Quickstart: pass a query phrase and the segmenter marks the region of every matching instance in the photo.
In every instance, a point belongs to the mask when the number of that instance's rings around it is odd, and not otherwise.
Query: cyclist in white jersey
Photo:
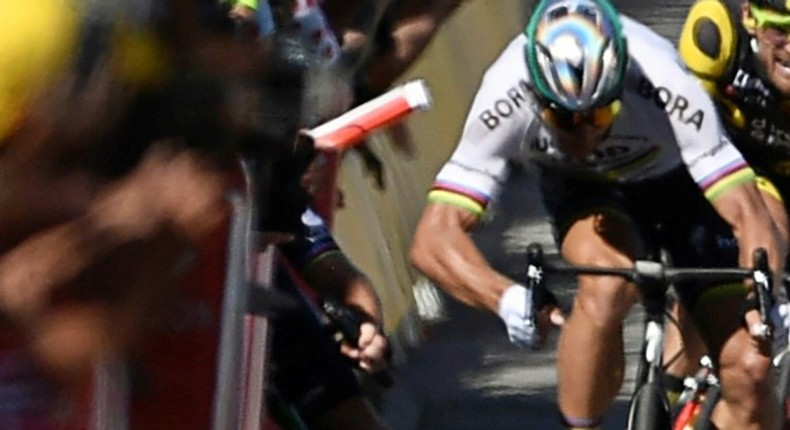
[[[466,121],[459,145],[437,176],[413,240],[410,259],[418,269],[464,303],[499,313],[514,344],[536,347],[540,343],[531,309],[531,291],[492,269],[466,233],[479,225],[488,205],[497,198],[513,164],[533,162],[540,168],[543,200],[553,220],[563,257],[572,264],[627,267],[659,246],[667,248],[678,265],[716,264],[749,266],[754,248],[767,248],[771,267],[778,268],[786,253],[785,239],[781,238],[754,183],[754,174],[721,128],[711,100],[685,69],[670,43],[646,27],[618,14],[607,0],[541,0],[523,34],[516,37],[487,70]],[[572,313],[563,326],[558,345],[559,408],[567,428],[597,428],[624,380],[622,321],[639,295],[634,286],[616,277],[580,277]],[[736,297],[695,312],[708,329],[704,335],[719,364],[724,396],[715,418],[718,428],[777,428],[777,407],[771,399],[767,343],[750,337],[741,311],[745,297]],[[739,256],[720,255],[706,240],[710,231],[727,232],[739,241]],[[681,299],[692,309],[703,286],[692,285],[682,288]],[[755,312],[749,312],[747,320],[754,323]]]

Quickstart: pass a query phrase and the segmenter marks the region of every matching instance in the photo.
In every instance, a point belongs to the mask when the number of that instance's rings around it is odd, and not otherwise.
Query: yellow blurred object
[[[64,0],[0,0],[0,142],[16,126],[29,99],[48,84],[52,83],[67,65],[76,44],[78,32],[78,18],[73,10],[69,9]]]
[[[168,75],[171,68],[168,56],[159,39],[153,34],[120,26],[115,33],[112,56],[112,62],[115,71],[125,83],[144,87],[158,84]]]

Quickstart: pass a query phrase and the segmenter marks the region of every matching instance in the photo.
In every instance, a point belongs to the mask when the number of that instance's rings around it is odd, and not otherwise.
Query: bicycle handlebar
[[[576,266],[565,264],[539,265],[545,272],[578,275],[603,275],[620,276],[634,283],[641,283],[649,280],[669,284],[691,279],[717,281],[738,281],[752,277],[754,270],[741,268],[670,268],[661,263],[648,260],[636,260],[633,267],[627,268],[608,268],[592,266]]]
[[[670,267],[663,263],[650,260],[635,260],[633,267],[623,268],[572,265],[564,263],[545,264],[541,245],[533,243],[527,249],[529,283],[537,285],[543,272],[576,275],[590,275],[619,276],[640,286],[650,283],[656,283],[666,286],[676,282],[691,280],[725,282],[742,281],[746,279],[753,279],[758,312],[760,313],[761,325],[753,335],[759,337],[770,337],[769,313],[772,302],[772,273],[769,269],[766,250],[760,248],[756,249],[753,256],[753,268],[736,267],[732,268]],[[783,282],[790,282],[790,275],[782,273]]]
[[[539,244],[531,244],[528,248],[528,264],[540,268],[544,271],[550,273],[577,275],[585,275],[620,276],[632,282],[637,283],[648,281],[654,281],[667,284],[689,280],[718,281],[722,282],[731,281],[739,281],[749,278],[754,278],[756,273],[765,273],[770,277],[771,273],[768,269],[765,252],[762,248],[755,251],[755,267],[751,268],[734,267],[723,268],[681,267],[670,267],[666,264],[650,260],[635,260],[633,266],[620,268],[608,267],[572,265],[567,263],[555,263],[547,264],[543,261],[542,248]],[[790,274],[786,273],[781,275],[783,281],[790,282]]]

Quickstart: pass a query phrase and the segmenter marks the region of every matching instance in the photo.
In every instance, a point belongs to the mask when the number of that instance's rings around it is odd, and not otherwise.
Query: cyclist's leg
[[[573,309],[560,335],[558,347],[558,376],[560,409],[569,424],[574,425],[573,419],[598,419],[604,415],[620,388],[624,375],[622,323],[630,308],[639,298],[636,288],[617,277],[580,277]],[[635,229],[624,219],[610,215],[599,213],[590,215],[575,222],[568,231],[562,243],[562,254],[566,260],[574,264],[628,267],[642,246]]]
[[[558,376],[559,406],[567,425],[572,428],[595,428],[619,391],[624,375],[622,328],[622,322],[634,302],[638,300],[638,291],[619,277],[581,277],[572,312],[563,325],[558,344]],[[578,178],[544,168],[542,179],[544,202],[555,223],[563,256],[569,262],[575,264],[630,267],[633,257],[645,255],[639,227],[630,217],[621,193],[609,185],[587,177]]]
[[[713,356],[718,359],[718,367],[722,388],[721,398],[714,413],[713,421],[719,428],[756,429],[767,429],[778,428],[778,408],[773,396],[773,383],[770,374],[770,342],[763,341],[759,342],[752,338],[744,326],[742,313],[745,294],[745,290],[740,288],[740,293],[726,295],[725,293],[713,300],[705,300],[695,308],[695,315]]]
[[[755,428],[780,428],[779,404],[774,401],[773,392],[774,382],[770,372],[772,352],[771,342],[757,342],[748,333],[743,324],[742,315],[744,295],[742,294],[716,304],[701,303],[695,310],[695,316],[703,321],[716,321],[715,327],[720,328],[719,335],[711,334],[711,349],[718,352],[720,378],[722,382],[722,400],[714,415],[714,422],[722,428],[748,428],[750,424]],[[758,187],[763,195],[763,200],[774,218],[776,225],[783,237],[787,238],[788,221],[781,196],[772,183],[761,178],[758,182]],[[720,324],[721,315],[732,315],[730,331]]]
[[[745,297],[745,287],[739,283],[729,285],[721,285],[704,287],[697,285],[682,285],[677,289],[686,308],[691,310],[700,332],[717,367],[722,385],[721,399],[716,408],[713,421],[720,428],[777,428],[777,406],[772,395],[772,384],[770,380],[770,342],[759,342],[752,338],[745,327],[743,316]],[[666,220],[667,228],[665,240],[676,266],[734,266],[738,264],[738,248],[730,227],[715,212],[710,204],[697,192],[684,197],[685,211],[673,218]]]

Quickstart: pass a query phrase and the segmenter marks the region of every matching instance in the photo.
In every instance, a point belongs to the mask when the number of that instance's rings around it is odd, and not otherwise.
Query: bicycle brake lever
[[[753,325],[749,327],[749,333],[753,338],[763,340],[767,340],[771,338],[772,332],[770,326],[766,324],[761,322],[761,323]]]
[[[766,251],[762,248],[759,248],[754,251],[753,258],[754,261],[753,286],[757,301],[757,309],[760,314],[760,324],[749,328],[750,334],[754,337],[761,339],[770,339],[772,332],[769,322],[770,317],[769,313],[772,305],[772,297],[771,293],[772,285],[772,279]]]
[[[528,268],[533,266],[539,268],[543,266],[544,261],[544,257],[543,250],[541,245],[537,243],[532,243],[527,246],[527,262]]]

